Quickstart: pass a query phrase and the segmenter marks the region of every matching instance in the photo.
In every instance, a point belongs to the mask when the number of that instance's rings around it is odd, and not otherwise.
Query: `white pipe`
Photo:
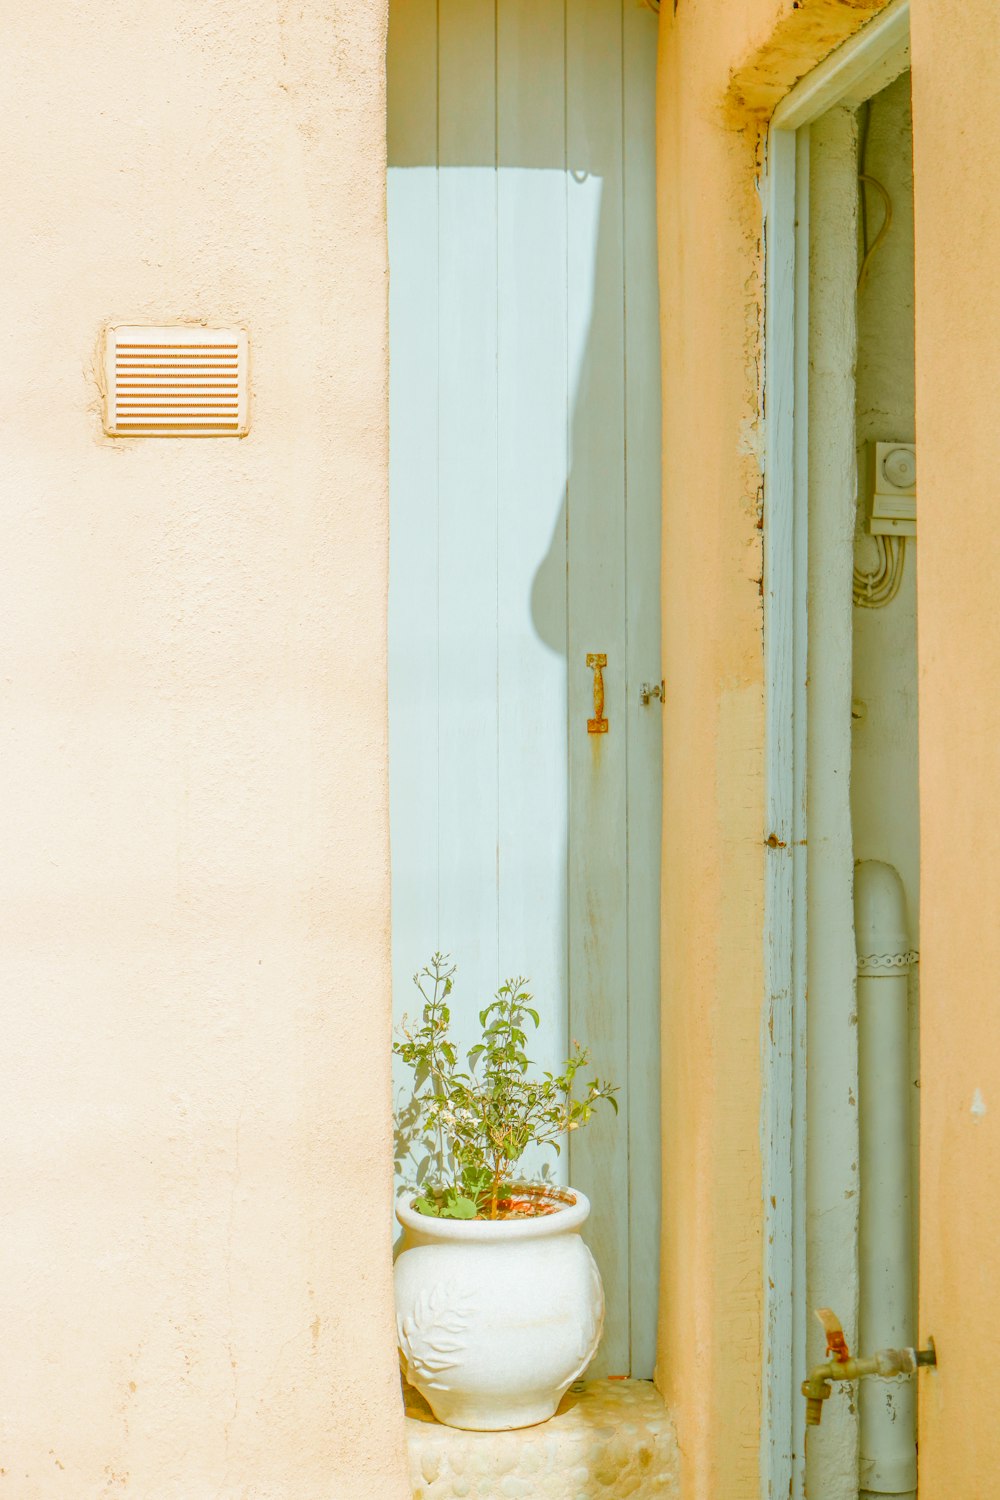
[[[855,1000],[856,959],[851,888],[854,859],[850,805],[852,660],[851,582],[857,456],[854,449],[856,332],[853,242],[857,231],[856,116],[845,108],[831,110],[809,130],[809,252],[801,274],[808,272],[808,416],[807,449],[808,640],[794,667],[807,678],[806,725],[807,894],[806,937],[806,1297],[809,1307],[833,1306],[841,1318],[849,1346],[856,1347],[858,1302],[859,1126]],[[858,1473],[858,1420],[854,1402],[838,1401],[806,1442],[805,1491],[810,1500],[844,1500]],[[824,1351],[816,1329],[802,1330],[807,1369]],[[796,424],[804,430],[804,416],[796,409]],[[796,511],[796,534],[803,519]]]
[[[914,957],[910,950],[903,885],[896,870],[883,862],[861,861],[855,867],[855,930],[858,958],[857,1006],[858,1013],[860,1162],[860,1270],[859,1353],[868,1354],[880,1348],[913,1346],[914,1257],[912,1240],[908,977]],[[871,1377],[859,1383],[861,1497],[890,1495],[915,1500],[917,1480],[914,1376],[886,1379]]]

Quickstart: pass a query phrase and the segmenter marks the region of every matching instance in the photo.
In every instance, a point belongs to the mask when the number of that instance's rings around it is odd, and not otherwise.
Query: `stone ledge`
[[[679,1494],[678,1457],[674,1427],[658,1393],[649,1381],[580,1381],[565,1397],[553,1419],[538,1426],[505,1432],[472,1432],[449,1428],[436,1422],[422,1397],[404,1386],[410,1476],[414,1500],[561,1500],[672,1500]]]

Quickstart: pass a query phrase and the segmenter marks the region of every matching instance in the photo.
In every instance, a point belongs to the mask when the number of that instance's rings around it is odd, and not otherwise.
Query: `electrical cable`
[[[871,100],[867,100],[859,113],[858,144],[859,217],[860,221],[862,258],[857,280],[857,290],[860,294],[872,258],[883,242],[892,224],[893,210],[891,198],[885,186],[867,171],[867,152],[869,140],[871,119]],[[883,203],[884,213],[883,222],[874,241],[869,245],[869,232],[867,195],[864,186],[867,182],[879,193]]]
[[[905,556],[905,538],[889,537],[874,535],[872,539],[876,545],[878,556],[878,567],[871,571],[864,571],[855,566],[853,570],[853,601],[856,606],[871,609],[884,607],[896,597],[902,581]]]
[[[867,153],[871,119],[871,100],[865,102],[859,119],[858,155],[859,208],[862,256],[855,289],[860,296],[873,257],[884,242],[893,221],[893,206],[889,192],[881,182],[866,171]],[[877,567],[869,572],[855,566],[853,570],[853,601],[857,607],[874,609],[886,606],[896,597],[902,581],[905,558],[905,538],[891,536],[873,535],[878,557]],[[874,188],[881,198],[884,211],[883,221],[873,241],[869,245],[869,232],[866,184]]]
[[[873,257],[883,242],[892,224],[893,212],[891,197],[883,184],[870,174],[861,173],[858,182],[870,184],[882,198],[884,209],[884,217],[878,233],[870,246],[866,251],[858,274],[857,287],[858,292],[862,289],[867,271]]]
[[[862,106],[858,114],[858,173],[860,178],[866,173],[867,150],[872,106],[870,98]],[[868,229],[867,196],[862,188],[859,192],[859,198],[862,262],[867,255],[869,246]]]

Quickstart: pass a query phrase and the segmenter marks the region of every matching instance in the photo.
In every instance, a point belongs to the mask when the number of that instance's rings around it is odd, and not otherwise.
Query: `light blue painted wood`
[[[568,396],[566,337],[567,303],[563,0],[506,0],[498,9],[498,149],[499,653],[496,672],[499,707],[499,927],[501,970],[529,974],[543,1023],[531,1047],[544,1069],[557,1069],[567,1051],[567,918],[566,914],[567,780],[565,487]],[[566,1153],[556,1159],[550,1150],[540,1157],[560,1180],[566,1181]]]
[[[629,1370],[628,973],[626,806],[627,749],[624,476],[624,352],[622,211],[622,7],[602,0],[568,0],[567,15],[568,290],[571,326],[590,320],[577,378],[571,422],[568,489],[570,842],[569,847],[570,1031],[590,1046],[596,1072],[623,1085],[617,1121],[607,1109],[570,1142],[570,1177],[594,1205],[587,1234],[603,1274],[608,1311],[605,1335],[596,1362],[596,1373],[626,1374]],[[605,653],[606,734],[588,734],[587,720],[593,716],[593,674],[586,662],[588,653]],[[600,200],[595,257],[593,210],[598,183]]]
[[[763,1073],[761,1128],[763,1172],[765,1342],[773,1376],[764,1382],[761,1439],[762,1497],[769,1500],[791,1493],[795,1463],[796,1392],[791,1379],[795,1310],[792,1299],[795,1257],[793,1206],[794,1164],[793,1110],[795,1062],[794,995],[795,991],[794,868],[796,707],[793,621],[796,583],[794,438],[795,324],[792,314],[796,271],[796,147],[794,133],[771,131],[768,146],[768,188],[765,223],[768,289],[766,335],[767,460],[765,477],[764,578],[765,701],[767,758],[765,827],[762,831],[765,865],[765,992],[761,1037]]]
[[[655,698],[643,706],[639,695],[642,682],[660,683],[661,459],[660,347],[658,332],[655,148],[654,134],[658,22],[650,9],[626,4],[623,11],[625,406],[626,437],[625,504],[628,704],[627,827],[628,928],[629,1244],[631,1366],[633,1375],[652,1376],[655,1361],[660,1221],[660,953],[659,949],[663,715],[670,710]]]
[[[391,272],[389,316],[392,333],[390,396],[390,485],[391,497],[389,627],[390,788],[392,827],[393,984],[398,1014],[413,1007],[411,976],[439,942],[438,889],[438,424],[439,400],[438,331],[437,0],[408,0],[393,7],[388,46],[388,235]]]
[[[791,1182],[792,1260],[791,1288],[792,1356],[785,1383],[791,1385],[793,1477],[788,1500],[805,1500],[805,1435],[795,1416],[799,1395],[798,1371],[808,1367],[807,1346],[811,1316],[807,1285],[806,1211],[807,1207],[806,1157],[807,1007],[807,916],[808,818],[807,791],[809,529],[808,504],[809,435],[808,431],[809,333],[809,131],[801,128],[796,134],[795,157],[794,285],[791,300],[779,296],[778,317],[791,315],[794,323],[794,411],[792,520],[794,539],[791,576],[783,575],[778,587],[791,591],[793,637],[791,711],[793,880],[792,901],[792,1178]],[[787,1068],[781,1079],[780,1097],[786,1097]],[[784,1497],[785,1488],[774,1492]]]
[[[509,969],[529,973],[546,1019],[538,1056],[545,1066],[561,1060],[571,1035],[591,1043],[600,1068],[622,1085],[622,1117],[575,1138],[570,1174],[595,1200],[593,1238],[608,1291],[608,1335],[600,1369],[628,1373],[632,1324],[638,1331],[633,1373],[651,1375],[654,1306],[659,765],[660,707],[638,710],[638,682],[658,675],[658,390],[652,172],[654,19],[615,0],[394,0],[390,26],[391,524],[391,766],[394,885],[393,936],[397,1014],[412,1006],[409,976],[437,944],[450,948],[461,965],[453,1006],[461,1038],[472,1040],[475,1011]],[[608,737],[587,736],[594,684],[584,655],[607,649]],[[629,303],[630,356],[637,365],[626,425],[625,304]],[[626,807],[642,825],[626,838]],[[624,122],[644,139],[623,145]]]
[[[439,0],[439,381],[439,764],[440,922],[441,942],[459,964],[460,982],[455,1013],[469,1023],[460,1033],[471,1045],[474,1015],[494,991],[500,978],[498,939],[498,789],[497,352],[497,180],[495,166],[495,17],[493,0]]]

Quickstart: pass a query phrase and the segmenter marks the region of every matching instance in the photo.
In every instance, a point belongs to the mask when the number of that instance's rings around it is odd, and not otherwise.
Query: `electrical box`
[[[916,450],[914,444],[894,442],[870,442],[867,446],[867,483],[869,502],[870,533],[874,535],[916,536]]]
[[[191,437],[244,436],[248,429],[248,335],[243,328],[210,328],[196,325],[170,326],[121,325],[107,329],[105,340],[105,430],[109,435],[136,437]]]

